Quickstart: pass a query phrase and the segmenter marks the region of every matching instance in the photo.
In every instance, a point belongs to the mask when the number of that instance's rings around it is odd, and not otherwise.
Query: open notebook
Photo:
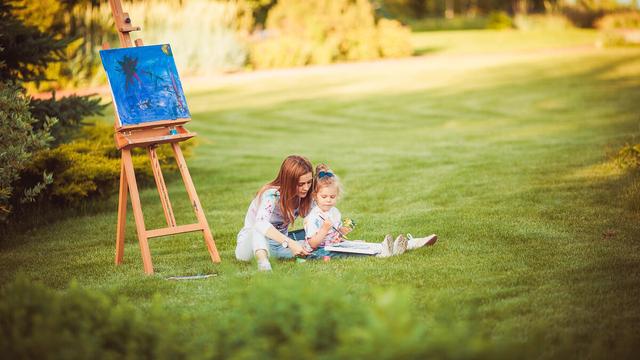
[[[358,254],[375,255],[381,251],[374,246],[379,244],[374,244],[358,241],[343,241],[329,246],[325,246],[325,250],[334,252],[353,253]]]

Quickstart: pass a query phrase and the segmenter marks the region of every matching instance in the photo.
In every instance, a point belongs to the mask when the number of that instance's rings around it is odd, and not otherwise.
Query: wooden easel
[[[130,196],[144,268],[145,274],[153,274],[154,270],[148,243],[148,239],[152,238],[189,232],[202,231],[211,258],[214,263],[220,263],[220,258],[213,237],[198,197],[183,155],[179,143],[195,136],[197,133],[190,132],[182,126],[191,119],[180,119],[165,121],[159,121],[136,125],[121,126],[116,110],[115,135],[116,147],[121,151],[121,168],[116,243],[115,265],[123,263],[125,228],[128,194]],[[145,228],[144,220],[131,155],[131,148],[142,147],[147,148],[150,158],[154,176],[168,227],[151,230]],[[176,161],[197,219],[197,223],[177,226],[171,204],[156,152],[156,146],[165,143],[171,144]],[[132,26],[129,14],[122,12],[121,0],[109,0],[109,2],[122,47],[134,47],[129,32],[141,30],[139,26]],[[135,39],[135,46],[143,46],[142,39]],[[108,44],[104,44],[102,49],[109,49]]]

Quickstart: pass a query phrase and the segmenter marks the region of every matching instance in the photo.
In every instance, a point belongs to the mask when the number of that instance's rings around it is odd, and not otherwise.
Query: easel
[[[121,151],[121,168],[116,243],[115,265],[121,264],[124,256],[124,246],[125,228],[128,194],[130,196],[144,268],[145,274],[153,274],[154,270],[148,243],[148,239],[156,237],[172,235],[189,232],[202,231],[211,258],[214,263],[220,263],[220,258],[213,237],[198,197],[183,155],[179,143],[197,135],[189,131],[182,126],[190,120],[189,118],[164,121],[159,121],[136,125],[121,126],[116,111],[115,136],[116,147]],[[146,230],[131,155],[131,149],[136,147],[145,147],[148,151],[155,180],[160,197],[168,227],[152,230]],[[177,226],[171,204],[156,152],[156,146],[165,143],[171,144],[176,161],[197,219],[197,223]],[[110,7],[114,18],[120,41],[121,47],[134,47],[129,32],[141,30],[140,26],[131,26],[131,20],[128,14],[123,12],[120,0],[109,0]],[[135,46],[143,46],[142,39],[135,39]],[[102,49],[109,49],[108,44],[104,44]]]

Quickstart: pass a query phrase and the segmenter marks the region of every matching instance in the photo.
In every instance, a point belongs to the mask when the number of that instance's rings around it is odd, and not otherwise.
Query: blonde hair
[[[314,178],[313,191],[314,197],[318,193],[321,188],[332,186],[336,186],[338,193],[338,199],[344,192],[343,188],[339,177],[325,164],[317,164]]]

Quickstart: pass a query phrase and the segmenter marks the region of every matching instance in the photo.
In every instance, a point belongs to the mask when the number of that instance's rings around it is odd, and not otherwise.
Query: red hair
[[[277,176],[274,180],[264,185],[257,194],[259,198],[266,189],[279,187],[280,198],[279,205],[282,213],[286,221],[290,224],[295,220],[294,211],[297,207],[300,216],[305,216],[309,213],[312,202],[312,196],[310,190],[304,198],[298,198],[298,185],[301,176],[310,173],[313,175],[313,168],[311,162],[304,157],[296,155],[289,155],[282,163]]]

